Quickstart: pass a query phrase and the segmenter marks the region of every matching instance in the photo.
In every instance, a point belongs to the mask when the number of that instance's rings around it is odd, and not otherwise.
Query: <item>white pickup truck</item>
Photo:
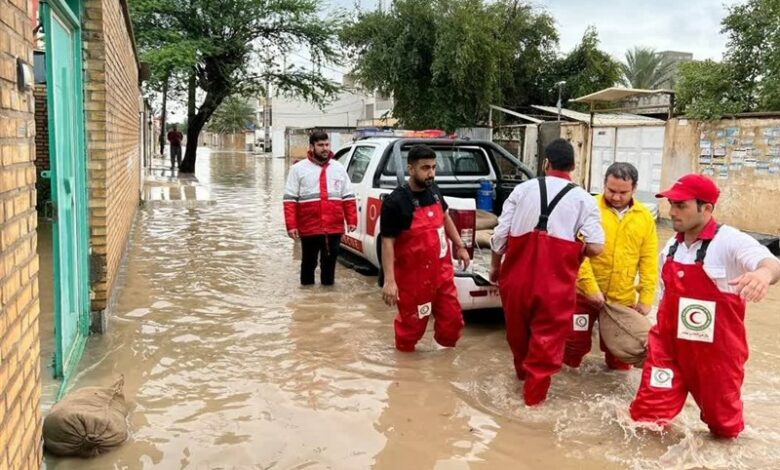
[[[456,265],[455,282],[461,306],[465,310],[496,308],[501,306],[498,289],[487,280],[490,250],[475,248],[476,214],[476,197],[482,180],[492,181],[495,188],[494,213],[499,214],[504,201],[517,184],[533,177],[532,171],[500,146],[484,141],[382,137],[373,137],[356,141],[336,152],[335,157],[345,166],[357,197],[358,211],[358,226],[357,231],[343,235],[342,242],[343,263],[365,273],[378,273],[382,285],[380,220],[382,201],[392,190],[406,181],[406,159],[409,148],[413,145],[423,143],[432,147],[437,153],[437,167],[436,182],[442,192],[449,207],[449,213],[455,224],[474,261],[468,270],[458,270]]]

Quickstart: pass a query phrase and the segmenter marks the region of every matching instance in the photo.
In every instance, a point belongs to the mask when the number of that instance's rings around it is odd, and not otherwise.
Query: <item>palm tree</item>
[[[625,63],[620,63],[623,76],[622,82],[625,86],[633,88],[644,89],[659,89],[666,81],[671,79],[675,63],[664,61],[663,57],[657,54],[653,48],[636,47],[632,50],[627,50],[625,58]]]
[[[237,96],[233,96],[226,99],[213,114],[209,127],[213,131],[222,134],[232,134],[240,132],[246,129],[255,123],[255,110],[242,98]]]

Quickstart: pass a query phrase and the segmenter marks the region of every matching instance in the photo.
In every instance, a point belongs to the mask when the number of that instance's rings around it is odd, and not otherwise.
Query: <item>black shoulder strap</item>
[[[674,257],[678,248],[680,243],[678,239],[675,242],[670,248],[667,255],[667,259],[668,259],[672,260]]]
[[[573,189],[577,187],[574,183],[568,183],[555,197],[548,205],[547,198],[547,194],[546,181],[544,177],[539,177],[540,194],[541,211],[539,220],[535,230],[547,231],[548,220],[552,212],[565,195]]]
[[[697,264],[703,264],[705,258],[709,247],[713,239],[709,239],[707,240],[703,240],[701,245],[697,252],[695,262]],[[676,241],[670,248],[667,257],[668,260],[673,260],[680,243],[680,241]],[[721,226],[719,223],[716,230],[716,234],[717,234]]]
[[[402,187],[402,188],[404,192],[407,196],[415,209],[419,208],[420,206],[419,200],[415,197],[408,183],[405,183]]]
[[[697,250],[696,261],[694,261],[698,264],[703,264],[705,258],[709,247],[713,239],[703,240],[701,247]],[[715,236],[718,232],[722,225],[718,224],[716,229]]]
[[[430,189],[431,193],[433,196],[436,203],[442,203],[441,198],[439,195],[440,191],[438,187],[436,185],[432,185],[429,189]]]

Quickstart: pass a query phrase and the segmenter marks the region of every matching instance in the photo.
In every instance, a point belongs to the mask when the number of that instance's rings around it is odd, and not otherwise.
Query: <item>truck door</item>
[[[493,212],[500,216],[504,201],[507,199],[517,185],[533,177],[531,170],[513,156],[503,149],[491,148],[497,176],[496,187],[496,197]]]
[[[366,193],[371,181],[368,171],[369,166],[376,150],[376,145],[366,143],[362,143],[355,146],[346,164],[346,170],[351,182],[352,188],[356,195],[358,212],[358,226],[355,232],[345,234],[345,236],[342,240],[342,244],[352,251],[364,256],[364,246],[367,224]]]

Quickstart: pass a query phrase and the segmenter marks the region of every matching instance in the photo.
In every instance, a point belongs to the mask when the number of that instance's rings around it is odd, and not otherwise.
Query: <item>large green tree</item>
[[[486,123],[489,105],[497,104],[516,109],[533,104],[554,104],[557,100],[556,81],[565,80],[564,99],[574,97],[613,85],[620,77],[619,65],[598,48],[598,35],[592,28],[587,30],[580,45],[560,58],[557,53],[558,36],[551,16],[520,0],[396,0],[389,11],[359,14],[340,36],[355,62],[355,77],[366,87],[394,97],[393,115],[405,126],[413,128],[439,127],[449,130]]]
[[[741,96],[747,110],[780,110],[780,0],[748,0],[747,2],[730,7],[728,16],[723,20],[723,31],[729,38],[725,59],[733,69],[734,86]]]
[[[161,121],[159,139],[160,151],[162,155],[166,141],[165,134],[167,118],[168,100],[180,96],[184,90],[184,79],[186,71],[193,67],[195,60],[196,50],[192,44],[181,43],[176,50],[164,47],[165,37],[152,30],[135,28],[135,38],[140,51],[142,61],[150,65],[151,76],[144,84],[145,95],[152,103],[159,94],[161,98]]]
[[[278,94],[298,96],[313,101],[322,101],[339,89],[336,84],[319,73],[291,65],[283,65],[284,61],[267,61],[260,58],[279,56],[305,48],[316,61],[329,62],[337,59],[336,41],[337,25],[334,20],[321,18],[317,0],[130,0],[131,12],[136,33],[145,40],[143,44],[157,49],[157,54],[175,57],[184,56],[190,67],[186,72],[188,85],[192,76],[196,87],[203,91],[203,99],[188,117],[187,144],[180,172],[194,172],[198,137],[202,129],[222,102],[230,95],[254,96],[270,85]],[[191,96],[195,96],[194,87],[188,86]],[[263,67],[254,66],[263,62]]]
[[[387,12],[360,13],[340,36],[356,64],[354,71],[357,80],[370,89],[375,89],[394,98],[393,114],[407,127],[438,127],[451,130],[457,127],[473,125],[485,119],[489,104],[502,103],[506,90],[514,89],[530,95],[528,88],[519,84],[536,82],[535,71],[550,58],[557,38],[551,17],[517,1],[501,0],[490,3],[480,0],[397,0]]]
[[[679,67],[677,88],[677,110],[691,117],[712,120],[727,114],[749,111],[780,111],[780,0],[748,0],[743,3],[730,7],[722,23],[724,33],[728,35],[727,49],[722,63],[707,61],[683,64]]]
[[[588,27],[585,32],[581,41],[573,50],[555,63],[551,74],[546,75],[547,82],[544,87],[548,92],[545,104],[553,104],[558,99],[553,85],[559,81],[566,81],[563,91],[563,104],[568,100],[592,93],[602,89],[614,86],[619,81],[621,74],[620,65],[605,52],[599,49],[599,41],[597,31],[592,27]]]
[[[254,108],[250,105],[241,97],[233,96],[228,98],[222,103],[214,114],[209,124],[209,129],[217,133],[230,134],[242,131],[246,129],[255,122]]]
[[[686,62],[679,65],[676,87],[676,111],[692,118],[707,120],[715,120],[726,114],[736,113],[745,109],[742,92],[735,85],[735,70],[729,63],[719,63],[711,60]]]
[[[622,81],[625,86],[640,89],[659,89],[665,81],[669,80],[673,71],[674,63],[666,61],[651,48],[641,47],[636,47],[632,50],[628,50],[625,55],[625,62],[620,64],[622,75]]]

